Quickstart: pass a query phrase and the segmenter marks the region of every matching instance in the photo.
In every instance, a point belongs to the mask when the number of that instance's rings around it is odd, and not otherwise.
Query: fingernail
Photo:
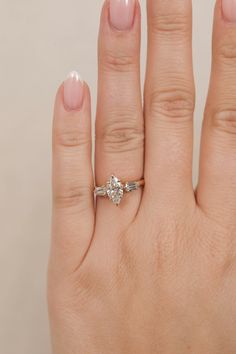
[[[227,21],[232,22],[236,22],[236,0],[222,0],[222,8],[224,17]]]
[[[83,102],[84,86],[83,81],[77,71],[71,71],[64,83],[64,105],[66,109],[71,110],[79,110],[81,107]]]
[[[127,30],[131,28],[133,24],[134,20],[135,6],[135,0],[110,0],[110,21],[112,26],[119,30]]]

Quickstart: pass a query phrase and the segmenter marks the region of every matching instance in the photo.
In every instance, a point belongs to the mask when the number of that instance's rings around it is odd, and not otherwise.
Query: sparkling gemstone
[[[114,204],[119,205],[123,197],[124,193],[124,187],[120,180],[116,177],[112,175],[107,183],[107,194],[109,198]]]
[[[106,196],[107,193],[106,186],[102,186],[100,187],[96,187],[95,190],[95,194],[96,196],[100,196],[102,197]]]
[[[131,192],[138,189],[138,185],[137,182],[127,182],[124,187],[124,190],[129,193],[130,192]]]

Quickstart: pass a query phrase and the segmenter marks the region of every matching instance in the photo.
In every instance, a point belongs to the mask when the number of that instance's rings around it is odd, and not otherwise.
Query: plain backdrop
[[[56,89],[69,71],[76,68],[91,87],[94,113],[96,101],[97,69],[96,46],[98,25],[102,0],[69,0],[65,1],[51,0],[0,0],[0,215],[0,354],[50,354],[50,345],[46,299],[46,273],[50,239],[51,194],[50,190],[51,176],[51,123],[53,102]],[[214,0],[193,0],[194,14],[194,59],[197,94],[197,102],[195,118],[195,139],[194,180],[196,181],[198,166],[198,154],[202,116],[208,85],[211,57],[211,40]],[[144,78],[146,41],[146,23],[145,0],[141,0],[143,12],[142,59],[142,76]]]

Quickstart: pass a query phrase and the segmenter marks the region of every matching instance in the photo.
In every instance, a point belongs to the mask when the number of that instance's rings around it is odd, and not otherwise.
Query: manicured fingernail
[[[222,0],[222,7],[223,13],[225,20],[229,21],[230,22],[236,22],[236,0]]]
[[[66,109],[71,110],[79,110],[81,107],[83,102],[84,86],[83,81],[77,71],[71,71],[64,83],[64,104]]]
[[[135,0],[110,0],[110,21],[112,26],[119,30],[127,30],[131,28],[133,24],[134,20],[135,6]]]

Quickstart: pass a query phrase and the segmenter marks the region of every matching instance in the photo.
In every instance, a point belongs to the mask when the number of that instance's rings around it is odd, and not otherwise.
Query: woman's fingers
[[[213,42],[213,56],[212,71],[208,98],[206,107],[202,141],[200,173],[200,177],[197,195],[199,205],[207,212],[214,215],[220,221],[223,215],[226,222],[230,219],[235,223],[236,201],[236,4],[234,0],[218,0],[216,4],[215,12]]]
[[[60,88],[57,94],[54,113],[53,140],[53,212],[52,249],[53,257],[51,257],[60,273],[62,267],[71,272],[78,267],[82,261],[89,247],[93,233],[94,223],[93,193],[92,192],[94,183],[91,162],[91,131],[90,98],[89,89],[85,83],[83,83],[76,72],[72,72],[64,83]]]
[[[100,185],[105,183],[111,174],[115,174],[124,181],[141,179],[143,175],[143,160],[144,138],[142,105],[140,83],[140,6],[137,0],[111,0],[105,2],[102,10],[98,49],[99,61],[98,98],[96,129],[96,184]],[[126,195],[119,208],[111,205],[111,201],[104,199],[98,199],[98,217],[104,223],[104,218],[110,222],[113,217],[118,224],[126,226],[125,220],[130,221],[137,211],[140,201],[141,192],[137,191],[131,195]],[[102,215],[99,217],[100,207]]]
[[[145,196],[151,197],[158,200],[163,197],[172,204],[173,200],[182,202],[187,193],[193,197],[192,178],[192,155],[193,133],[193,115],[195,100],[195,94],[192,63],[192,9],[191,0],[174,0],[170,1],[160,0],[147,0],[148,20],[148,54],[145,93],[146,148],[145,165],[145,173],[146,185]]]

